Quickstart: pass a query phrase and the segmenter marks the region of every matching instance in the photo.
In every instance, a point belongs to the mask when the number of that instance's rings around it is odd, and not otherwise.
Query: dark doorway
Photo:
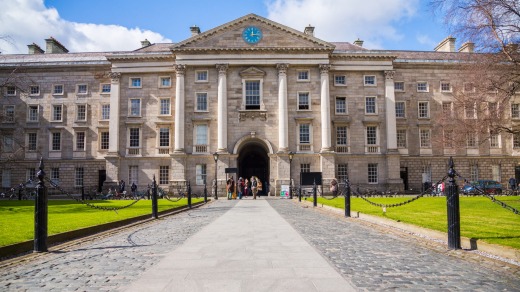
[[[104,181],[105,183],[106,177],[106,170],[99,170],[98,173],[98,186],[97,190],[98,192],[102,192],[102,188]]]
[[[256,176],[261,180],[262,186],[262,190],[258,195],[267,195],[269,191],[269,158],[266,151],[262,145],[253,142],[247,144],[242,147],[239,153],[238,160],[238,165],[239,177],[246,178],[250,179],[252,176]]]
[[[400,178],[402,179],[404,186],[404,191],[409,190],[408,179],[408,168],[406,167],[401,167],[400,170]]]
[[[515,178],[517,183],[520,182],[520,166],[515,166]]]

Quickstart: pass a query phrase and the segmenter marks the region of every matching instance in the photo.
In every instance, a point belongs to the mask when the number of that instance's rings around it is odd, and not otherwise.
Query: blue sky
[[[0,35],[4,40],[0,45],[0,50],[4,53],[27,53],[27,45],[33,42],[45,48],[44,39],[52,36],[57,39],[72,52],[132,50],[139,48],[141,40],[148,39],[153,43],[160,42],[178,42],[190,37],[189,26],[196,25],[205,31],[248,14],[253,13],[301,31],[309,24],[315,27],[315,36],[326,41],[337,42],[342,41],[351,42],[358,38],[365,41],[364,47],[372,49],[409,50],[430,51],[449,34],[439,18],[434,16],[428,6],[429,0],[229,0],[199,0],[195,1],[163,0],[94,0],[82,1],[60,0],[0,0]]]

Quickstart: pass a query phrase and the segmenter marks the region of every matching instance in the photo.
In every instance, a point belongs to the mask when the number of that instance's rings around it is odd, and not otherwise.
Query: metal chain
[[[335,199],[339,196],[339,192],[336,192],[336,195],[334,195],[330,198],[328,198],[324,196],[322,190],[321,192],[320,188],[317,187],[317,193],[320,194],[318,195],[324,199],[328,200],[332,200]]]
[[[177,188],[179,192],[180,197],[179,195],[178,199],[172,200],[174,199],[170,199],[170,192],[167,192],[163,189],[159,187],[158,186],[158,191],[160,190],[163,194],[163,198],[171,202],[177,202],[184,198],[185,197],[183,192],[180,191],[180,187]],[[172,194],[175,195],[175,193]]]
[[[26,188],[26,185],[33,182],[31,179],[30,179],[25,182],[15,187],[13,187],[8,191],[4,193],[3,192],[4,197],[11,198],[9,197],[14,196],[16,191],[21,189],[22,190]]]
[[[91,208],[106,211],[115,211],[123,209],[130,207],[137,203],[137,202],[141,200],[141,198],[139,198],[135,200],[131,203],[125,206],[117,207],[107,207],[94,205],[84,200],[75,197],[70,194],[64,190],[58,185],[48,178],[45,178],[51,185],[52,186],[57,189],[68,197],[74,200]]]
[[[511,206],[510,206],[505,203],[486,193],[485,190],[481,189],[480,186],[475,185],[474,188],[478,193],[486,197],[492,201],[493,202],[510,211],[517,215],[520,215],[520,211]],[[463,180],[465,184],[470,182],[470,181],[463,177],[457,172],[455,172],[455,175],[459,178]]]

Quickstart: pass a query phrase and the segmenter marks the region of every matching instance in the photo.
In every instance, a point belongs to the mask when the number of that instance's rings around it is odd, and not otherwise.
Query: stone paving
[[[461,259],[461,253],[446,250],[442,248],[427,248],[407,237],[361,224],[355,220],[349,220],[308,208],[288,200],[267,200],[271,206],[281,215],[313,246],[355,287],[361,291],[389,290],[442,291],[462,290],[471,291],[520,291],[520,279],[517,272],[495,264],[490,265],[487,260]],[[206,206],[102,236],[95,240],[62,248],[53,248],[50,253],[26,256],[10,264],[0,263],[0,291],[112,291],[126,286],[180,245],[188,238],[235,206],[237,201],[219,200]]]

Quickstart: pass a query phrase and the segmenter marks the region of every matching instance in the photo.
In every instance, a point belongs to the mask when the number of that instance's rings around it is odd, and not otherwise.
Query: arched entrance
[[[239,174],[237,176],[250,179],[253,176],[257,176],[261,181],[263,187],[262,192],[259,192],[260,195],[268,195],[269,173],[269,158],[267,154],[267,151],[262,143],[255,141],[249,141],[240,147],[238,154],[238,168]]]

